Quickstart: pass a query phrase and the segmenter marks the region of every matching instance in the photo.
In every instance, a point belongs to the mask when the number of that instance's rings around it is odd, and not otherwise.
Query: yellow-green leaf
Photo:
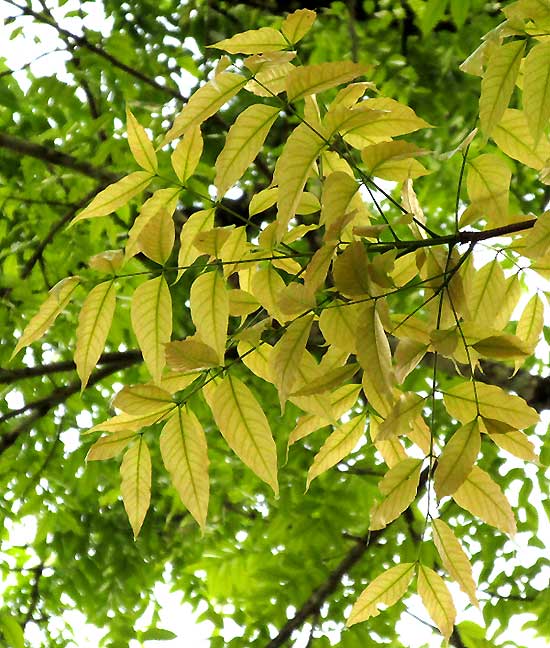
[[[351,364],[334,368],[324,373],[318,378],[313,380],[293,393],[292,396],[304,396],[322,393],[338,387],[343,383],[352,378],[359,368],[356,362]]]
[[[520,366],[521,363],[530,352],[526,344],[515,335],[497,332],[499,333],[491,335],[471,344],[471,346],[480,356],[499,360],[514,359],[518,359]]]
[[[493,129],[492,138],[500,149],[509,156],[534,169],[541,170],[550,156],[550,143],[544,138],[536,145],[524,112],[516,109],[507,109],[498,125]]]
[[[472,320],[478,322],[489,323],[493,322],[502,305],[507,285],[501,265],[496,259],[477,270],[473,271],[473,276],[471,280],[467,282],[466,288],[466,292],[468,303],[468,309]]]
[[[192,337],[181,341],[170,342],[165,345],[166,359],[166,363],[169,368],[175,371],[193,371],[211,368],[219,365],[219,360],[217,352],[210,346],[199,340]]]
[[[356,353],[357,326],[359,313],[359,309],[357,305],[334,301],[329,308],[325,308],[321,313],[319,320],[319,326],[325,340],[330,345],[351,353]]]
[[[428,174],[428,170],[418,161],[413,158],[426,152],[418,148],[415,144],[401,140],[382,142],[368,146],[361,151],[361,156],[369,174],[373,176],[396,182],[403,182],[408,179],[413,179]]]
[[[526,461],[537,461],[538,457],[533,444],[523,432],[517,430],[513,430],[505,433],[490,434],[490,437],[497,446],[515,456]]]
[[[355,241],[347,246],[342,254],[338,255],[333,264],[333,275],[336,288],[345,295],[352,297],[370,295],[370,288],[368,266],[369,261],[364,247],[362,241]]]
[[[481,127],[486,136],[489,136],[500,120],[509,103],[514,87],[525,48],[525,40],[516,40],[504,44],[492,50],[481,84],[481,91],[479,105]]]
[[[356,207],[356,201],[352,200],[357,193],[359,186],[355,178],[344,172],[340,171],[329,174],[323,185],[322,196],[321,202],[322,206],[320,224],[328,228],[339,219],[347,212]]]
[[[472,605],[479,607],[479,604],[476,593],[476,588],[472,574],[472,567],[468,558],[455,535],[449,526],[440,519],[432,519],[433,540],[441,559],[443,566],[449,574],[458,584],[463,592],[467,594]]]
[[[535,143],[537,143],[550,120],[550,44],[547,40],[534,45],[526,57],[523,70],[524,74],[523,83],[523,108]]]
[[[158,164],[156,154],[153,146],[144,129],[132,113],[129,108],[126,108],[128,144],[135,160],[144,170],[152,174],[157,173]]]
[[[269,27],[263,27],[255,30],[250,30],[237,34],[231,38],[220,41],[207,47],[219,49],[232,54],[242,53],[243,54],[256,54],[282,50],[288,47],[288,43],[284,37],[279,31]]]
[[[86,461],[101,460],[105,460],[113,458],[121,452],[135,436],[135,432],[130,430],[121,430],[102,437],[95,442],[90,448],[86,457]]]
[[[141,231],[138,238],[138,244],[141,250],[146,256],[160,265],[164,265],[171,253],[174,245],[175,237],[175,228],[173,218],[169,210],[161,209],[147,222]]]
[[[76,335],[76,344],[74,358],[78,374],[81,380],[83,390],[86,386],[90,375],[103,351],[114,315],[116,302],[116,287],[113,281],[106,281],[96,286],[91,290],[84,303],[80,312]]]
[[[40,307],[38,312],[30,321],[23,331],[11,356],[12,358],[23,348],[29,345],[42,336],[54,322],[58,315],[62,312],[69,302],[73,295],[76,288],[80,281],[80,277],[74,276],[60,280],[50,291],[47,298]]]
[[[113,274],[121,267],[124,261],[124,252],[119,249],[115,250],[107,250],[90,257],[88,264],[90,268],[104,273]]]
[[[234,317],[245,316],[257,310],[260,306],[258,301],[250,292],[239,289],[233,289],[228,292],[229,304],[229,314]]]
[[[446,444],[438,460],[437,466],[434,477],[434,486],[438,498],[450,495],[463,483],[470,472],[480,450],[481,441],[478,418],[459,428]]]
[[[312,65],[301,66],[293,69],[288,75],[286,81],[286,88],[288,100],[293,101],[304,97],[307,95],[317,94],[322,91],[348,82],[361,75],[365,74],[370,70],[369,66],[363,65],[349,61],[345,62],[329,62]]]
[[[201,254],[193,244],[194,239],[199,233],[211,230],[214,225],[214,219],[215,209],[211,208],[212,209],[202,210],[191,215],[182,227],[180,235],[180,249],[178,255],[178,273],[176,282],[180,279],[182,275]]]
[[[132,326],[145,362],[155,383],[159,383],[165,363],[165,356],[164,345],[169,342],[172,330],[172,303],[169,289],[165,279],[162,275],[142,284],[136,289],[132,297],[131,306],[131,316]]]
[[[173,410],[176,405],[173,402],[164,406],[159,407],[158,411],[147,414],[133,415],[122,413],[117,415],[97,424],[88,430],[85,434],[90,434],[97,431],[104,431],[112,433],[123,431],[130,431],[137,432],[143,428],[154,424],[162,420]]]
[[[402,598],[406,593],[414,574],[415,563],[402,563],[385,571],[373,580],[361,594],[354,604],[346,623],[348,627],[376,616],[380,613],[379,605],[383,605],[388,607],[394,604]]]
[[[181,112],[176,118],[173,125],[166,135],[161,145],[164,146],[173,140],[183,135],[191,128],[199,125],[215,113],[244,87],[247,81],[243,76],[229,72],[222,72],[210,80],[191,96]]]
[[[261,268],[253,274],[251,284],[250,291],[265,309],[270,316],[276,319],[281,323],[285,322],[286,318],[282,314],[278,305],[278,300],[280,293],[284,290],[285,286],[284,280],[271,264]]]
[[[508,534],[512,535],[516,534],[516,524],[514,514],[508,501],[500,488],[491,478],[488,474],[475,465],[462,486],[454,492],[453,497],[457,504],[482,520]]]
[[[70,226],[84,219],[102,217],[110,214],[126,204],[135,196],[146,188],[150,183],[153,177],[151,173],[147,171],[136,171],[109,186],[95,196],[91,203],[71,221]]]
[[[179,142],[171,156],[171,164],[180,182],[184,183],[193,175],[202,155],[203,147],[203,140],[201,130],[199,124],[187,130],[180,142]]]
[[[114,406],[122,411],[132,415],[149,414],[157,411],[172,404],[171,395],[165,390],[153,384],[140,384],[142,385],[125,386],[122,390],[118,392],[113,402]]]
[[[376,530],[384,528],[408,508],[416,496],[422,463],[422,459],[406,458],[389,469],[378,485],[380,491],[386,498],[372,508],[371,513],[370,530]]]
[[[316,19],[316,14],[314,11],[307,9],[299,9],[287,16],[282,25],[281,30],[282,33],[289,43],[294,44],[301,40],[308,32]]]
[[[519,339],[523,341],[530,353],[533,353],[542,333],[544,321],[544,305],[538,294],[534,294],[524,309],[517,324],[516,335]]]
[[[195,281],[191,287],[190,294],[190,305],[192,318],[198,335],[203,342],[214,349],[217,355],[219,364],[222,364],[225,352],[229,311],[229,303],[227,291],[223,276],[216,271],[202,273]]]
[[[253,104],[240,113],[236,120],[229,130],[224,146],[215,163],[216,174],[215,183],[219,200],[234,183],[240,179],[246,170],[254,160],[261,149],[267,135],[279,112],[279,108],[261,104]]]
[[[275,445],[268,422],[263,410],[248,387],[237,378],[229,373],[216,388],[212,397],[212,410],[217,425],[228,444],[239,457],[255,474],[272,487],[273,491],[278,495],[277,468],[277,457]]]
[[[134,534],[134,539],[138,536],[150,503],[151,489],[151,459],[149,449],[144,439],[141,435],[137,442],[126,451],[120,469],[121,483],[120,490],[126,512]]]
[[[270,187],[272,188],[264,189],[256,194],[251,198],[249,206],[249,215],[252,216],[258,213],[260,213],[268,209],[277,202],[278,192],[278,187]]]
[[[209,486],[207,444],[203,429],[193,412],[185,411],[178,407],[177,411],[166,423],[160,436],[160,450],[164,464],[183,503],[203,530],[205,529],[209,497]]]
[[[254,77],[246,84],[245,89],[260,97],[268,97],[270,98],[283,92],[286,87],[286,77],[296,67],[289,61],[295,56],[295,52],[276,52],[279,56],[283,54],[287,56],[278,58],[277,62],[266,62],[268,54],[263,55],[264,62],[258,71],[254,71]]]
[[[453,631],[456,614],[456,610],[450,593],[443,579],[434,571],[423,564],[419,564],[417,587],[418,592],[426,609],[444,637],[448,641]]]
[[[539,216],[534,226],[526,237],[524,243],[521,253],[530,258],[537,258],[546,255],[550,248],[550,211],[546,211]]]
[[[365,427],[366,415],[361,415],[353,418],[349,421],[335,428],[316,455],[307,475],[306,491],[308,490],[311,483],[316,477],[325,472],[345,457],[352,451],[363,436],[365,431]]]
[[[511,170],[499,156],[490,153],[481,155],[469,161],[467,177],[467,189],[470,200],[477,211],[490,222],[501,225],[508,221],[508,201]]]

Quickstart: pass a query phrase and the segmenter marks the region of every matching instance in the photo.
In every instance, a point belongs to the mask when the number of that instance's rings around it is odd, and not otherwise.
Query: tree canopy
[[[543,414],[550,407],[545,282],[550,276],[550,1],[488,3],[481,0],[396,0],[332,2],[176,2],[172,0],[87,3],[5,0],[11,11],[5,24],[14,48],[24,47],[31,35],[59,67],[38,75],[38,59],[15,71],[0,59],[0,295],[0,381],[2,388],[0,443],[2,607],[0,643],[14,647],[79,645],[66,611],[77,610],[103,631],[102,647],[173,636],[161,628],[154,584],[166,582],[214,624],[211,646],[286,646],[302,636],[308,645],[416,645],[398,631],[401,615],[457,648],[528,645],[514,633],[520,619],[533,634],[550,639],[547,473],[550,445]],[[221,631],[228,618],[241,628],[241,636],[227,640]],[[135,630],[146,609],[153,610],[150,630]],[[16,539],[24,527],[33,529],[23,544]]]

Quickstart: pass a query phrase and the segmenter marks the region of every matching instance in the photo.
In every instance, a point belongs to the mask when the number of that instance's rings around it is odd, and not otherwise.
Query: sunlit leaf
[[[192,337],[181,341],[170,342],[165,345],[166,363],[169,368],[175,371],[191,371],[212,368],[219,365],[219,358],[217,352],[212,347],[197,339]]]
[[[307,9],[299,9],[288,15],[281,26],[281,31],[284,36],[291,44],[295,44],[305,36],[311,28],[316,18],[316,15],[314,11]]]
[[[135,539],[138,535],[150,504],[151,490],[151,459],[149,449],[143,437],[141,435],[136,443],[129,448],[124,455],[120,469],[121,482],[120,491],[126,511]]]
[[[172,166],[180,182],[184,183],[193,175],[202,155],[203,147],[203,141],[200,126],[198,125],[188,129],[172,154],[171,159]]]
[[[536,44],[526,56],[523,71],[524,75],[523,84],[523,108],[535,143],[537,143],[550,120],[550,43],[547,41]]]
[[[146,256],[160,265],[164,265],[171,253],[174,245],[175,237],[175,228],[172,216],[169,210],[161,209],[145,224],[139,235],[138,244],[141,250]]]
[[[392,181],[402,182],[410,178],[413,179],[429,173],[427,169],[413,157],[426,153],[414,144],[400,140],[397,141],[383,142],[368,146],[361,151],[361,156],[367,170],[370,175]]]
[[[178,255],[178,273],[176,283],[185,271],[201,254],[199,250],[193,244],[195,238],[199,233],[211,230],[214,225],[214,219],[215,209],[201,210],[192,214],[184,224],[181,230],[180,237],[180,249]]]
[[[191,314],[198,334],[202,341],[216,351],[220,365],[222,363],[225,351],[229,311],[229,303],[227,291],[223,276],[216,271],[201,274],[194,282],[190,291]]]
[[[385,527],[407,509],[416,496],[422,464],[422,459],[406,458],[389,469],[378,485],[380,492],[386,497],[376,505],[371,510],[370,530],[377,530]]]
[[[482,217],[499,225],[508,220],[508,200],[511,172],[509,168],[501,158],[494,154],[488,153],[469,160],[467,179],[467,187],[469,198]]]
[[[453,631],[456,612],[451,595],[443,579],[434,571],[423,564],[419,564],[418,573],[417,591],[430,616],[434,621],[444,637],[448,641]]]
[[[519,458],[526,461],[532,461],[534,462],[538,460],[538,456],[535,450],[535,446],[524,433],[518,430],[513,430],[505,433],[490,434],[490,437],[495,444],[502,449]]]
[[[480,450],[481,441],[478,420],[477,418],[457,430],[446,444],[438,460],[437,466],[434,477],[434,486],[438,498],[450,495],[463,483],[470,472]]]
[[[541,170],[550,156],[550,144],[543,137],[536,146],[524,112],[516,109],[507,109],[501,120],[492,132],[492,138],[500,149],[509,156],[534,169]]]
[[[122,390],[118,392],[113,402],[113,405],[124,412],[132,415],[149,414],[155,412],[172,403],[171,394],[156,385],[148,384],[141,385],[125,386]]]
[[[242,53],[243,54],[255,54],[281,50],[287,48],[288,44],[285,38],[279,31],[269,27],[263,27],[255,30],[250,30],[237,34],[231,38],[220,41],[208,47],[219,49],[232,54]]]
[[[156,154],[153,146],[143,127],[139,123],[128,107],[126,109],[128,144],[135,160],[144,170],[152,174],[157,173],[158,164]]]
[[[113,458],[123,450],[135,436],[136,432],[129,430],[122,430],[100,437],[90,448],[86,457],[86,461],[101,460],[105,460]]]
[[[371,67],[349,61],[343,62],[329,62],[311,65],[297,67],[288,74],[286,81],[286,86],[287,96],[289,101],[294,101],[308,95],[317,94],[322,91],[350,81],[358,76],[366,74]]]

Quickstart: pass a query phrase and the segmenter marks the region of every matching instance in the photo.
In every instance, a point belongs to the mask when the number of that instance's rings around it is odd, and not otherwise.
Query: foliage
[[[70,645],[71,629],[51,622],[66,606],[82,610],[88,621],[106,628],[105,646],[165,637],[151,587],[164,577],[192,603],[207,601],[206,617],[215,623],[212,645],[284,645],[307,621],[319,642],[336,622],[342,647],[397,640],[396,622],[413,591],[419,594],[434,630],[455,646],[501,644],[519,611],[546,617],[548,602],[538,583],[547,565],[532,493],[548,508],[544,473],[550,441],[536,426],[550,399],[535,350],[543,333],[546,302],[542,289],[523,298],[549,275],[549,154],[550,4],[526,0],[505,4],[502,16],[475,2],[429,2],[328,4],[322,15],[289,5],[284,19],[242,6],[182,7],[160,2],[158,23],[148,14],[149,2],[104,8],[114,21],[110,37],[67,31],[49,9],[18,5],[23,17],[55,27],[70,56],[71,80],[35,78],[25,96],[10,73],[0,79],[3,126],[14,134],[0,135],[0,145],[27,157],[3,160],[3,243],[2,381],[6,384],[0,462],[6,519],[38,524],[29,545],[13,547],[9,524],[4,532],[2,566],[8,575],[1,629],[6,643],[22,646],[22,631],[38,625],[45,645]],[[181,24],[213,56],[200,61],[170,35]],[[168,71],[184,67],[201,81],[185,99]],[[489,634],[472,622],[457,623],[455,605],[480,607]],[[227,642],[221,636],[224,615],[242,626],[243,635]],[[139,634],[134,622],[153,603],[152,628]],[[463,99],[474,81],[462,73],[481,77],[479,103]],[[78,450],[70,450],[68,430],[89,427]],[[515,545],[529,550],[530,562],[514,558]],[[549,637],[544,619],[536,631]]]

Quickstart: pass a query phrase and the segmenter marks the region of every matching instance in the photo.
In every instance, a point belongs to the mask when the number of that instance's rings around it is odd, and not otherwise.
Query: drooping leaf
[[[160,265],[164,265],[168,259],[173,249],[175,238],[175,228],[173,218],[169,210],[161,209],[145,224],[138,237],[138,244],[143,254]]]
[[[86,457],[86,461],[101,460],[105,460],[113,458],[121,452],[130,442],[134,438],[136,433],[131,430],[119,430],[119,431],[100,437],[90,448]]]
[[[280,275],[271,264],[270,265],[262,267],[252,276],[250,291],[265,309],[270,316],[282,323],[286,321],[285,317],[281,312],[278,303],[279,296],[285,287],[284,281]]]
[[[74,276],[60,280],[50,291],[47,298],[40,307],[38,312],[30,321],[19,338],[15,348],[11,355],[11,359],[23,348],[31,344],[42,336],[54,322],[57,317],[65,308],[73,296],[74,292],[80,281],[80,277]]]
[[[159,403],[159,409],[148,414],[132,415],[125,413],[121,413],[95,425],[85,433],[90,434],[97,431],[104,431],[112,433],[124,431],[129,431],[138,432],[143,428],[157,423],[162,420],[176,407],[175,403],[168,403],[162,406]]]
[[[281,32],[290,44],[295,44],[305,36],[311,28],[316,18],[316,13],[309,9],[299,9],[288,15],[281,26]]]
[[[370,295],[371,291],[368,269],[368,260],[366,252],[362,242],[355,241],[345,248],[344,252],[336,257],[333,264],[333,275],[336,288],[344,295],[353,297]]]
[[[180,182],[184,183],[193,175],[202,155],[203,147],[203,140],[201,130],[199,125],[188,129],[176,147],[171,156],[171,161],[174,171]]]
[[[191,371],[208,369],[219,365],[220,361],[216,350],[203,342],[193,337],[184,340],[171,342],[165,345],[166,359],[166,363],[169,368],[175,371]]]
[[[376,439],[378,441],[389,440],[396,436],[407,435],[414,425],[416,420],[421,416],[424,399],[421,395],[413,392],[406,392],[401,394],[390,410],[385,419],[379,427]]]
[[[317,94],[322,91],[350,81],[357,77],[366,74],[371,67],[348,61],[342,62],[330,62],[313,65],[302,66],[294,68],[288,75],[286,81],[286,86],[287,96],[289,101],[295,101],[308,95]]]
[[[166,423],[160,436],[160,448],[163,462],[183,503],[193,516],[204,532],[206,522],[209,496],[208,458],[206,438],[202,427],[195,415],[191,412],[178,407],[175,413]]]
[[[409,142],[398,140],[397,141],[383,142],[365,147],[360,153],[369,175],[396,182],[403,182],[408,179],[413,179],[428,174],[428,170],[414,158],[426,152]]]
[[[190,292],[190,305],[192,317],[199,337],[206,344],[215,350],[220,365],[222,364],[225,351],[229,311],[229,301],[225,282],[222,275],[216,271],[201,274],[192,285]]]
[[[260,54],[265,52],[269,52],[282,50],[288,47],[288,44],[282,33],[270,27],[264,27],[254,30],[250,30],[237,34],[231,38],[220,41],[208,47],[219,49],[232,54]]]
[[[541,170],[550,156],[550,144],[543,138],[536,145],[524,112],[516,109],[507,109],[501,120],[492,132],[492,138],[500,149],[509,156],[534,169]]]
[[[250,390],[242,381],[228,373],[222,382],[216,387],[212,397],[212,410],[217,425],[228,444],[244,463],[261,479],[271,486],[276,495],[278,491],[277,470],[277,457],[275,445],[267,419],[261,407]]]
[[[543,331],[544,317],[544,305],[538,294],[535,294],[526,305],[518,322],[516,330],[516,336],[522,340],[529,351],[533,353]]]
[[[153,175],[157,173],[158,164],[156,155],[154,148],[143,127],[137,120],[129,108],[126,108],[128,144],[135,160],[143,169]]]
[[[334,301],[329,308],[325,308],[321,313],[319,320],[319,326],[326,342],[330,345],[351,353],[356,353],[357,326],[359,314],[358,306],[341,302]]]
[[[493,321],[502,305],[504,294],[506,290],[506,282],[501,265],[496,260],[487,264],[480,269],[475,271],[472,280],[467,282],[466,290],[468,303],[468,308],[473,321],[488,323]]]
[[[155,385],[149,384],[140,384],[142,385],[125,386],[122,390],[118,392],[113,402],[113,405],[124,412],[132,415],[149,414],[155,412],[164,407],[172,403],[171,395],[165,390]]]
[[[76,333],[76,344],[74,358],[78,374],[81,380],[83,390],[86,386],[90,375],[103,351],[114,315],[116,302],[116,287],[114,281],[106,281],[96,286],[91,290],[84,303],[80,312],[78,325]]]
[[[361,594],[354,604],[346,623],[348,627],[360,622],[376,616],[380,613],[379,605],[391,606],[401,599],[407,591],[414,574],[415,567],[415,563],[403,563],[389,569],[378,576],[373,580]]]
[[[519,458],[525,461],[537,461],[538,457],[533,444],[525,434],[518,430],[513,430],[504,433],[490,434],[490,437],[494,443],[502,449]]]
[[[434,477],[434,486],[438,498],[450,495],[462,484],[470,472],[480,450],[481,440],[478,419],[476,418],[457,430],[445,446],[439,458]]]
[[[425,607],[444,637],[448,641],[453,631],[456,614],[456,610],[450,593],[443,579],[433,570],[423,564],[419,564],[417,588],[419,594]]]
[[[550,45],[547,41],[536,44],[529,52],[525,59],[523,71],[524,75],[523,82],[523,108],[534,140],[537,144],[544,130],[548,125],[550,118]]]
[[[120,490],[126,512],[134,535],[134,540],[138,536],[150,504],[151,490],[151,459],[149,449],[143,437],[141,435],[136,443],[129,448],[124,455],[120,469],[121,483]]]
[[[178,273],[176,283],[185,271],[201,254],[199,250],[193,244],[195,238],[199,233],[211,230],[214,225],[214,219],[215,209],[211,209],[201,210],[192,214],[182,227],[180,235],[180,249],[178,255]]]
[[[494,154],[488,153],[479,156],[469,161],[467,177],[467,191],[473,206],[480,215],[492,223],[500,225],[508,221],[508,200],[511,171],[501,158]]]
[[[165,363],[165,356],[164,345],[169,342],[172,330],[172,303],[169,289],[164,276],[160,276],[141,284],[135,291],[132,297],[131,308],[131,316],[132,326],[145,362],[154,380],[158,385]]]

